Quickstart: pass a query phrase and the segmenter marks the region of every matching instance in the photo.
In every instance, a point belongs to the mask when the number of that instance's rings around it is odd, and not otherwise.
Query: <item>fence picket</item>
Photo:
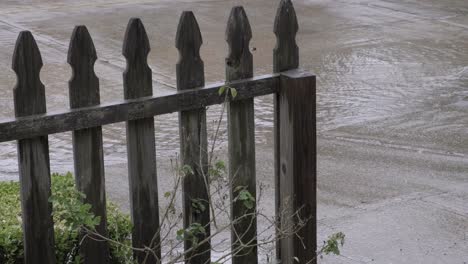
[[[295,70],[294,74],[285,73],[281,78],[280,92],[276,94],[275,103],[275,165],[276,191],[276,214],[284,216],[280,224],[280,229],[288,229],[302,220],[307,219],[305,226],[298,230],[296,234],[282,239],[277,244],[277,258],[286,263],[293,262],[296,257],[301,262],[316,263],[315,251],[316,247],[316,172],[317,159],[316,150],[316,111],[315,76],[308,74],[302,75]],[[296,14],[291,0],[282,0],[277,11],[274,27],[274,32],[277,38],[277,44],[274,50],[273,62],[274,66],[274,72],[283,72],[298,68],[299,64],[299,51],[295,38],[298,31],[298,24]],[[296,217],[289,216],[296,213]]]
[[[299,53],[295,38],[298,30],[298,24],[296,14],[291,0],[281,0],[277,10],[273,30],[276,36],[276,45],[273,51],[273,70],[275,73],[298,68],[299,64]],[[281,188],[280,183],[280,128],[280,118],[279,99],[278,94],[274,94],[274,149],[275,171],[275,213],[277,217],[278,224],[278,228],[281,226],[280,211],[282,201],[281,200],[282,195],[280,192]],[[279,261],[281,258],[281,245],[282,241],[278,240],[276,243],[276,256]]]
[[[257,235],[256,202],[251,208],[247,208],[244,204],[242,200],[236,198],[241,191],[247,191],[256,199],[256,181],[255,148],[254,103],[253,98],[243,100],[230,102],[228,105],[228,141],[229,163],[229,175],[231,183],[231,196],[232,210],[231,219],[234,223],[231,232],[232,251],[234,255],[232,259],[233,264],[250,263],[257,263],[258,259],[257,252]],[[246,14],[242,6],[237,6],[232,9],[227,25],[226,37],[229,47],[229,54],[226,60],[226,81],[231,81],[250,78],[253,76],[253,57],[249,49],[249,43],[252,37],[251,28]]]
[[[204,107],[199,109],[179,112],[180,156],[182,166],[189,165],[192,169],[193,173],[185,176],[183,180],[184,227],[186,228],[195,223],[201,224],[205,229],[205,235],[200,235],[199,240],[202,240],[210,236],[210,217],[208,199],[208,193],[209,191],[207,174],[207,142],[206,119],[206,111]],[[177,84],[177,90],[180,91],[200,87],[204,85],[204,65],[199,53],[200,48],[202,44],[202,36],[197,22],[193,12],[182,12],[179,23],[176,38],[176,47],[179,51],[180,57],[176,66]],[[185,262],[195,264],[210,263],[211,249],[210,243],[204,243],[185,256]],[[203,211],[198,210],[192,206],[193,201],[204,204],[205,210]],[[191,249],[192,244],[189,240],[185,240],[185,250]]]
[[[17,144],[18,152],[19,172],[21,188],[22,221],[23,225],[24,251],[24,263],[28,264],[37,263],[49,263],[53,264],[56,262],[54,250],[54,235],[52,215],[52,206],[48,199],[51,193],[51,184],[49,159],[48,136],[41,136],[32,138],[18,140]],[[21,117],[46,113],[45,87],[40,80],[40,70],[43,64],[39,49],[31,33],[26,30],[19,34],[14,51],[12,68],[17,75],[17,83],[14,90],[15,117]]]
[[[95,229],[100,235],[107,236],[106,225],[107,220],[106,215],[105,177],[104,171],[102,129],[100,126],[96,127],[73,131],[73,144],[75,171],[75,177],[77,189],[86,195],[84,201],[92,206],[91,210],[95,215],[101,217],[101,222]],[[77,26],[74,30],[71,39],[68,54],[68,62],[74,71],[69,83],[70,108],[76,108],[100,105],[99,85],[99,80],[94,72],[94,64],[97,58],[93,42],[89,33],[85,26]],[[106,241],[96,240],[91,236],[84,240],[80,248],[80,252],[83,256],[84,263],[109,263],[109,246]]]
[[[206,232],[198,236],[198,241],[208,239],[208,243],[194,245],[191,240],[184,240],[185,262],[192,264],[211,263],[209,171],[206,113],[205,106],[222,103],[225,99],[219,95],[220,88],[231,95],[227,110],[228,131],[229,176],[231,183],[231,251],[233,264],[258,263],[256,201],[249,200],[249,207],[239,195],[256,198],[255,130],[254,97],[274,93],[275,143],[275,211],[278,221],[276,255],[280,263],[316,263],[316,184],[317,176],[316,127],[316,80],[314,75],[297,70],[299,63],[299,50],[295,39],[298,29],[298,22],[291,0],[281,0],[275,19],[274,30],[277,42],[273,52],[273,74],[253,78],[253,57],[249,49],[252,33],[248,18],[242,6],[232,8],[228,21],[225,35],[229,48],[229,53],[225,60],[226,82],[205,86],[204,64],[200,56],[202,38],[199,26],[192,11],[183,12],[180,18],[175,44],[180,56],[176,66],[177,82],[177,93],[153,98],[152,72],[146,61],[151,47],[141,19],[133,18],[128,23],[122,50],[127,66],[123,75],[124,101],[104,105],[100,105],[99,80],[94,71],[97,55],[91,36],[85,26],[77,26],[72,35],[68,55],[68,61],[74,72],[69,82],[70,110],[46,114],[45,89],[39,78],[43,60],[31,32],[21,31],[16,44],[12,67],[18,78],[14,91],[15,119],[0,121],[0,142],[17,139],[24,238],[24,263],[55,263],[54,228],[52,216],[50,167],[49,162],[48,134],[73,130],[73,142],[76,184],[78,189],[86,195],[85,202],[91,204],[93,213],[102,219],[97,231],[106,237],[106,205],[102,125],[126,121],[127,149],[131,212],[133,225],[132,236],[135,261],[139,263],[162,263],[156,158],[154,116],[179,111],[179,123],[181,168],[188,166],[182,181],[184,227],[188,228],[195,224],[201,224]],[[86,238],[80,249],[85,263],[110,263],[109,243]],[[286,238],[281,230],[298,224],[304,225]]]
[[[161,254],[160,247],[158,192],[156,165],[154,117],[149,117],[127,122],[127,148],[130,194],[133,229],[132,239],[133,247],[138,248],[149,247],[153,249],[153,253],[143,252],[135,250],[134,254],[138,263],[143,263],[146,258],[146,263],[160,263]],[[132,18],[128,24],[123,47],[123,54],[127,61],[127,66],[123,75],[124,83],[124,91],[125,99],[134,99],[152,95],[152,72],[147,63],[147,59],[150,49],[149,41],[143,25],[140,19],[136,18]]]

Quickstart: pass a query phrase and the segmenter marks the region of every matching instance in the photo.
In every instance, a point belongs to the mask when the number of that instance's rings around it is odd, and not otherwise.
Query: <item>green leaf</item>
[[[194,174],[194,171],[190,165],[184,165],[181,170],[181,171],[183,175],[183,176],[192,175]]]
[[[192,207],[195,211],[196,213],[200,213],[205,211],[206,209],[205,203],[200,199],[191,199],[191,203]]]
[[[226,86],[221,86],[218,91],[219,96],[220,95],[224,94],[225,90],[226,90]]]
[[[234,88],[230,88],[230,90],[232,98],[235,98],[237,95],[238,94],[236,89]]]
[[[224,161],[220,160],[216,162],[215,165],[216,169],[218,170],[225,171],[226,167]]]
[[[247,209],[252,209],[255,205],[255,199],[249,191],[245,189],[244,189],[240,191],[237,197],[238,197],[238,200],[242,201],[244,205]]]
[[[180,241],[183,241],[184,239],[184,237],[185,229],[179,229],[178,231],[177,229],[176,235],[176,239]]]
[[[324,245],[322,248],[322,252],[326,254],[327,255],[333,253],[331,254],[339,255],[340,253],[340,245],[343,246],[344,244],[345,237],[344,233],[340,232],[339,232],[329,236],[327,241],[324,241]]]

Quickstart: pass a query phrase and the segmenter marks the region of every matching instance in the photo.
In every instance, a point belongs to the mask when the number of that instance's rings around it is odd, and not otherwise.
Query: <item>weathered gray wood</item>
[[[295,10],[291,0],[281,0],[276,15],[274,25],[274,31],[277,40],[275,48],[274,47],[273,62],[274,72],[280,72],[298,68],[299,64],[299,50],[295,40],[298,29],[298,23]]]
[[[47,135],[19,140],[17,144],[18,150],[18,157],[21,192],[22,217],[24,246],[24,263],[55,263],[53,222],[51,213],[53,205],[48,201],[51,191],[48,140]],[[18,37],[15,48],[12,67],[17,75],[17,82],[14,91],[15,115],[18,117],[46,113],[45,89],[40,80],[40,70],[43,64],[38,47],[31,33],[23,30]]]
[[[280,164],[281,168],[280,177],[280,199],[283,203],[281,208],[283,215],[281,225],[283,230],[299,223],[299,219],[307,220],[305,226],[294,235],[282,240],[281,249],[281,263],[295,263],[294,257],[298,258],[300,263],[316,263],[316,223],[317,219],[316,212],[316,186],[317,164],[316,139],[316,80],[314,75],[294,71],[284,73],[281,78],[281,85],[279,94],[280,124]],[[299,217],[289,217],[297,212]]]
[[[127,147],[131,210],[132,214],[133,227],[132,242],[134,247],[138,248],[149,247],[153,249],[154,254],[151,254],[134,251],[135,258],[139,263],[143,263],[146,258],[146,263],[160,263],[161,254],[160,249],[159,218],[158,191],[156,165],[156,160],[154,118],[152,116],[127,122]],[[141,20],[137,18],[132,18],[129,22],[124,40],[123,53],[127,61],[127,67],[123,75],[124,81],[124,89],[125,99],[133,99],[152,95],[152,73],[147,63],[147,57],[150,50],[149,40]]]
[[[299,62],[299,53],[295,38],[298,30],[298,24],[296,14],[291,0],[281,0],[276,15],[274,25],[274,32],[276,36],[276,45],[273,52],[273,70],[275,73],[298,68]],[[274,95],[274,134],[275,178],[275,211],[278,218],[278,226],[280,226],[280,209],[281,205],[280,182],[280,159],[279,155],[280,151],[280,140],[279,136],[280,120],[279,121],[280,109],[278,103],[279,99],[277,95]],[[281,260],[281,239],[276,244],[276,251],[277,259]]]
[[[77,189],[86,195],[84,202],[92,205],[91,211],[97,216],[101,218],[100,224],[96,227],[96,231],[107,238],[106,224],[107,220],[106,213],[106,203],[104,169],[102,131],[101,127],[95,127],[72,131],[73,142],[75,173],[75,177]],[[85,26],[76,26],[73,32],[68,53],[68,62],[71,66],[73,71],[72,77],[69,82],[70,108],[76,108],[94,106],[100,104],[99,86],[99,81],[94,72],[94,64],[97,58],[93,42],[89,33]],[[80,252],[83,257],[84,263],[109,263],[109,246],[107,241],[93,239],[93,236],[89,236],[83,242],[80,248]]]
[[[219,104],[224,102],[224,97],[219,96],[218,89],[226,84],[224,82],[209,85],[199,89],[193,89],[181,91],[173,94],[157,97],[147,97],[108,104],[102,104],[98,106],[69,110],[61,112],[50,113],[46,115],[38,115],[14,119],[8,119],[0,120],[0,142],[8,141],[32,137],[99,126],[131,120],[133,120],[180,111],[197,109],[212,105]],[[234,101],[275,93],[279,90],[279,74],[270,74],[240,81],[230,82],[230,86],[236,88],[238,93]]]
[[[184,227],[186,228],[194,223],[198,223],[205,227],[206,235],[200,235],[199,240],[203,240],[210,236],[210,213],[208,199],[208,193],[209,191],[207,173],[207,146],[206,113],[205,108],[200,108],[192,110],[179,112],[180,156],[182,166],[188,165],[192,168],[193,174],[186,175],[183,179],[183,196],[184,218]],[[175,45],[179,51],[179,60],[176,66],[177,82],[177,88],[179,91],[204,86],[204,65],[199,53],[200,48],[202,44],[202,38],[198,24],[193,13],[188,11],[182,13],[179,23],[177,32]],[[186,263],[197,264],[210,263],[211,249],[210,243],[205,243],[200,245],[184,257]],[[193,202],[202,203],[206,209],[202,211],[192,206]],[[193,246],[190,240],[185,240],[185,250],[189,250]]]
[[[231,102],[228,105],[228,141],[229,163],[229,176],[232,183],[231,188],[231,219],[234,223],[231,231],[232,251],[234,254],[232,260],[232,264],[246,264],[258,262],[257,249],[257,232],[256,205],[249,209],[244,205],[243,201],[236,198],[241,190],[246,190],[254,197],[256,197],[255,144],[254,103],[253,98],[249,98],[244,100]],[[253,60],[252,55],[249,50],[249,43],[252,37],[251,28],[246,14],[242,6],[237,6],[232,9],[227,25],[226,34],[226,38],[229,48],[229,54],[226,60],[226,80],[231,81],[240,79],[251,78],[253,75]]]

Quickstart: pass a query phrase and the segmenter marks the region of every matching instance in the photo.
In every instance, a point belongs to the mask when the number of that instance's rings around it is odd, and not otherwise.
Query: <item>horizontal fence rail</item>
[[[238,93],[232,100],[236,101],[254,97],[266,95],[278,92],[280,80],[280,74],[269,74],[248,79],[227,83],[218,83],[199,88],[185,90],[169,95],[144,97],[137,99],[125,100],[117,103],[103,104],[96,106],[73,109],[61,112],[43,114],[4,120],[0,120],[0,142],[8,141],[37,136],[82,129],[149,117],[181,111],[192,110],[212,105],[224,103],[225,96],[220,96],[218,92],[221,87],[227,85],[236,89]]]
[[[18,78],[14,91],[15,118],[0,120],[0,142],[17,140],[24,239],[24,263],[56,263],[52,207],[49,200],[51,189],[48,135],[72,130],[76,186],[79,191],[85,194],[84,200],[101,220],[95,231],[101,236],[106,236],[106,205],[102,126],[126,121],[126,134],[131,213],[133,226],[132,239],[134,258],[137,263],[162,263],[158,184],[157,176],[154,116],[179,112],[180,164],[196,168],[182,178],[183,223],[185,228],[197,223],[208,229],[200,238],[208,242],[197,248],[188,240],[184,241],[185,263],[196,264],[211,263],[210,226],[210,211],[200,212],[191,207],[192,200],[202,201],[204,207],[208,207],[210,186],[206,178],[208,168],[206,114],[206,106],[227,103],[229,178],[232,264],[259,263],[257,236],[257,200],[247,210],[236,197],[244,189],[255,198],[257,194],[255,152],[255,97],[274,94],[275,177],[276,255],[277,263],[305,263],[316,264],[316,182],[317,176],[316,127],[316,78],[311,72],[299,70],[299,50],[295,38],[298,31],[298,22],[291,0],[281,0],[278,9],[273,28],[277,41],[273,54],[273,74],[253,77],[253,56],[248,47],[253,34],[246,11],[240,5],[233,8],[228,19],[225,37],[229,48],[225,61],[226,82],[205,85],[204,63],[200,55],[202,35],[194,14],[188,11],[182,13],[177,30],[175,45],[180,55],[176,67],[177,91],[170,95],[153,96],[152,71],[146,60],[150,50],[150,43],[142,21],[136,17],[129,20],[121,54],[126,58],[126,68],[123,74],[124,100],[114,103],[100,104],[99,80],[94,71],[97,54],[90,34],[85,26],[77,26],[73,32],[67,60],[74,72],[69,82],[70,109],[59,112],[46,112],[45,88],[40,79],[42,64],[41,54],[32,34],[27,31],[21,32],[16,43],[12,66]],[[83,242],[79,249],[85,263],[110,263],[109,243],[83,236]],[[301,228],[286,236],[279,231],[297,225]],[[223,94],[221,90],[229,90],[231,95]],[[151,249],[152,253],[144,252],[142,248]],[[235,88],[236,96],[232,92],[228,88]]]

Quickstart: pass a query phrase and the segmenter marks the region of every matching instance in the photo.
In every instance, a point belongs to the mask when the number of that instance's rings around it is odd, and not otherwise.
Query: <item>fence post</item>
[[[102,219],[96,230],[100,235],[107,236],[106,225],[106,206],[105,183],[103,153],[102,128],[97,127],[73,131],[73,143],[76,185],[78,190],[86,195],[84,202],[92,205],[91,211]],[[100,104],[99,86],[99,80],[95,74],[94,69],[94,64],[97,58],[96,51],[93,42],[89,33],[85,26],[77,26],[74,30],[71,39],[68,54],[68,62],[74,71],[69,83],[70,108],[76,108],[92,106]],[[84,257],[85,263],[109,263],[109,249],[107,241],[95,240],[91,234],[90,238],[86,238],[80,248],[80,252]]]
[[[210,213],[208,200],[209,198],[209,181],[207,174],[207,164],[208,166],[207,149],[206,110],[202,107],[201,109],[179,112],[180,156],[181,162],[181,166],[189,165],[194,172],[184,176],[183,183],[184,228],[186,228],[195,222],[200,224],[204,227],[206,234],[200,235],[199,240],[203,240],[210,236]],[[202,36],[197,22],[194,15],[190,10],[182,13],[179,23],[176,38],[176,47],[179,51],[180,57],[176,66],[177,84],[178,91],[204,86],[204,65],[199,53],[200,48],[202,44]],[[210,263],[211,253],[211,247],[210,243],[203,243],[194,250],[185,256],[185,262],[195,264]],[[203,204],[206,209],[201,211],[191,205],[195,202]],[[189,240],[185,240],[185,250],[189,250],[193,245]]]
[[[54,250],[54,235],[52,215],[52,206],[48,199],[51,194],[51,186],[48,141],[47,135],[38,137],[18,140],[17,144],[20,181],[24,246],[24,263],[28,264],[39,263],[49,263],[53,264],[56,262]],[[40,80],[40,70],[43,64],[39,49],[31,33],[26,30],[19,34],[14,51],[12,68],[17,75],[17,83],[14,89],[15,117],[21,117],[46,113],[45,89]]]
[[[235,197],[239,196],[240,191],[248,191],[255,199],[256,197],[255,139],[254,109],[254,98],[242,100],[228,103],[228,141],[229,163],[229,175],[231,183],[231,220],[233,224],[231,231],[231,239],[233,256],[232,261],[233,264],[244,264],[257,263],[258,259],[257,252],[257,232],[256,203],[250,208],[246,208],[243,202]],[[246,14],[242,6],[237,6],[232,9],[227,25],[226,37],[229,47],[229,54],[226,60],[226,81],[231,81],[253,77],[253,58],[249,48],[249,43],[252,37],[251,28]]]
[[[161,256],[160,245],[159,218],[158,191],[156,165],[156,159],[154,118],[150,117],[127,122],[127,146],[130,198],[133,226],[132,241],[133,247],[138,248],[148,247],[152,249],[154,253],[146,252],[134,251],[135,259],[140,263],[160,263]],[[124,93],[125,99],[134,99],[152,95],[152,73],[147,63],[147,59],[150,49],[149,41],[143,25],[140,19],[136,18],[131,18],[127,27],[123,48],[123,53],[127,62],[127,66],[123,75],[124,85]]]
[[[281,0],[277,10],[274,25],[274,32],[276,36],[276,46],[273,52],[273,71],[276,73],[298,68],[299,62],[298,46],[295,39],[298,29],[297,17],[291,0]],[[274,96],[274,139],[275,173],[275,213],[278,223],[279,228],[281,225],[280,210],[281,206],[280,181],[280,135],[279,131],[280,127],[280,117],[279,98],[276,93]],[[281,240],[277,240],[276,247],[276,254],[277,260],[281,260]],[[277,232],[277,238],[281,235]]]
[[[294,229],[295,234],[281,240],[281,263],[294,263],[294,257],[298,258],[300,263],[316,263],[316,174],[317,166],[316,143],[316,81],[315,76],[307,73],[302,73],[296,70],[282,73],[280,87],[278,104],[280,112],[279,118],[280,122],[279,134],[280,142],[280,199],[282,203],[281,211],[283,215],[281,225],[281,230],[289,230]]]

